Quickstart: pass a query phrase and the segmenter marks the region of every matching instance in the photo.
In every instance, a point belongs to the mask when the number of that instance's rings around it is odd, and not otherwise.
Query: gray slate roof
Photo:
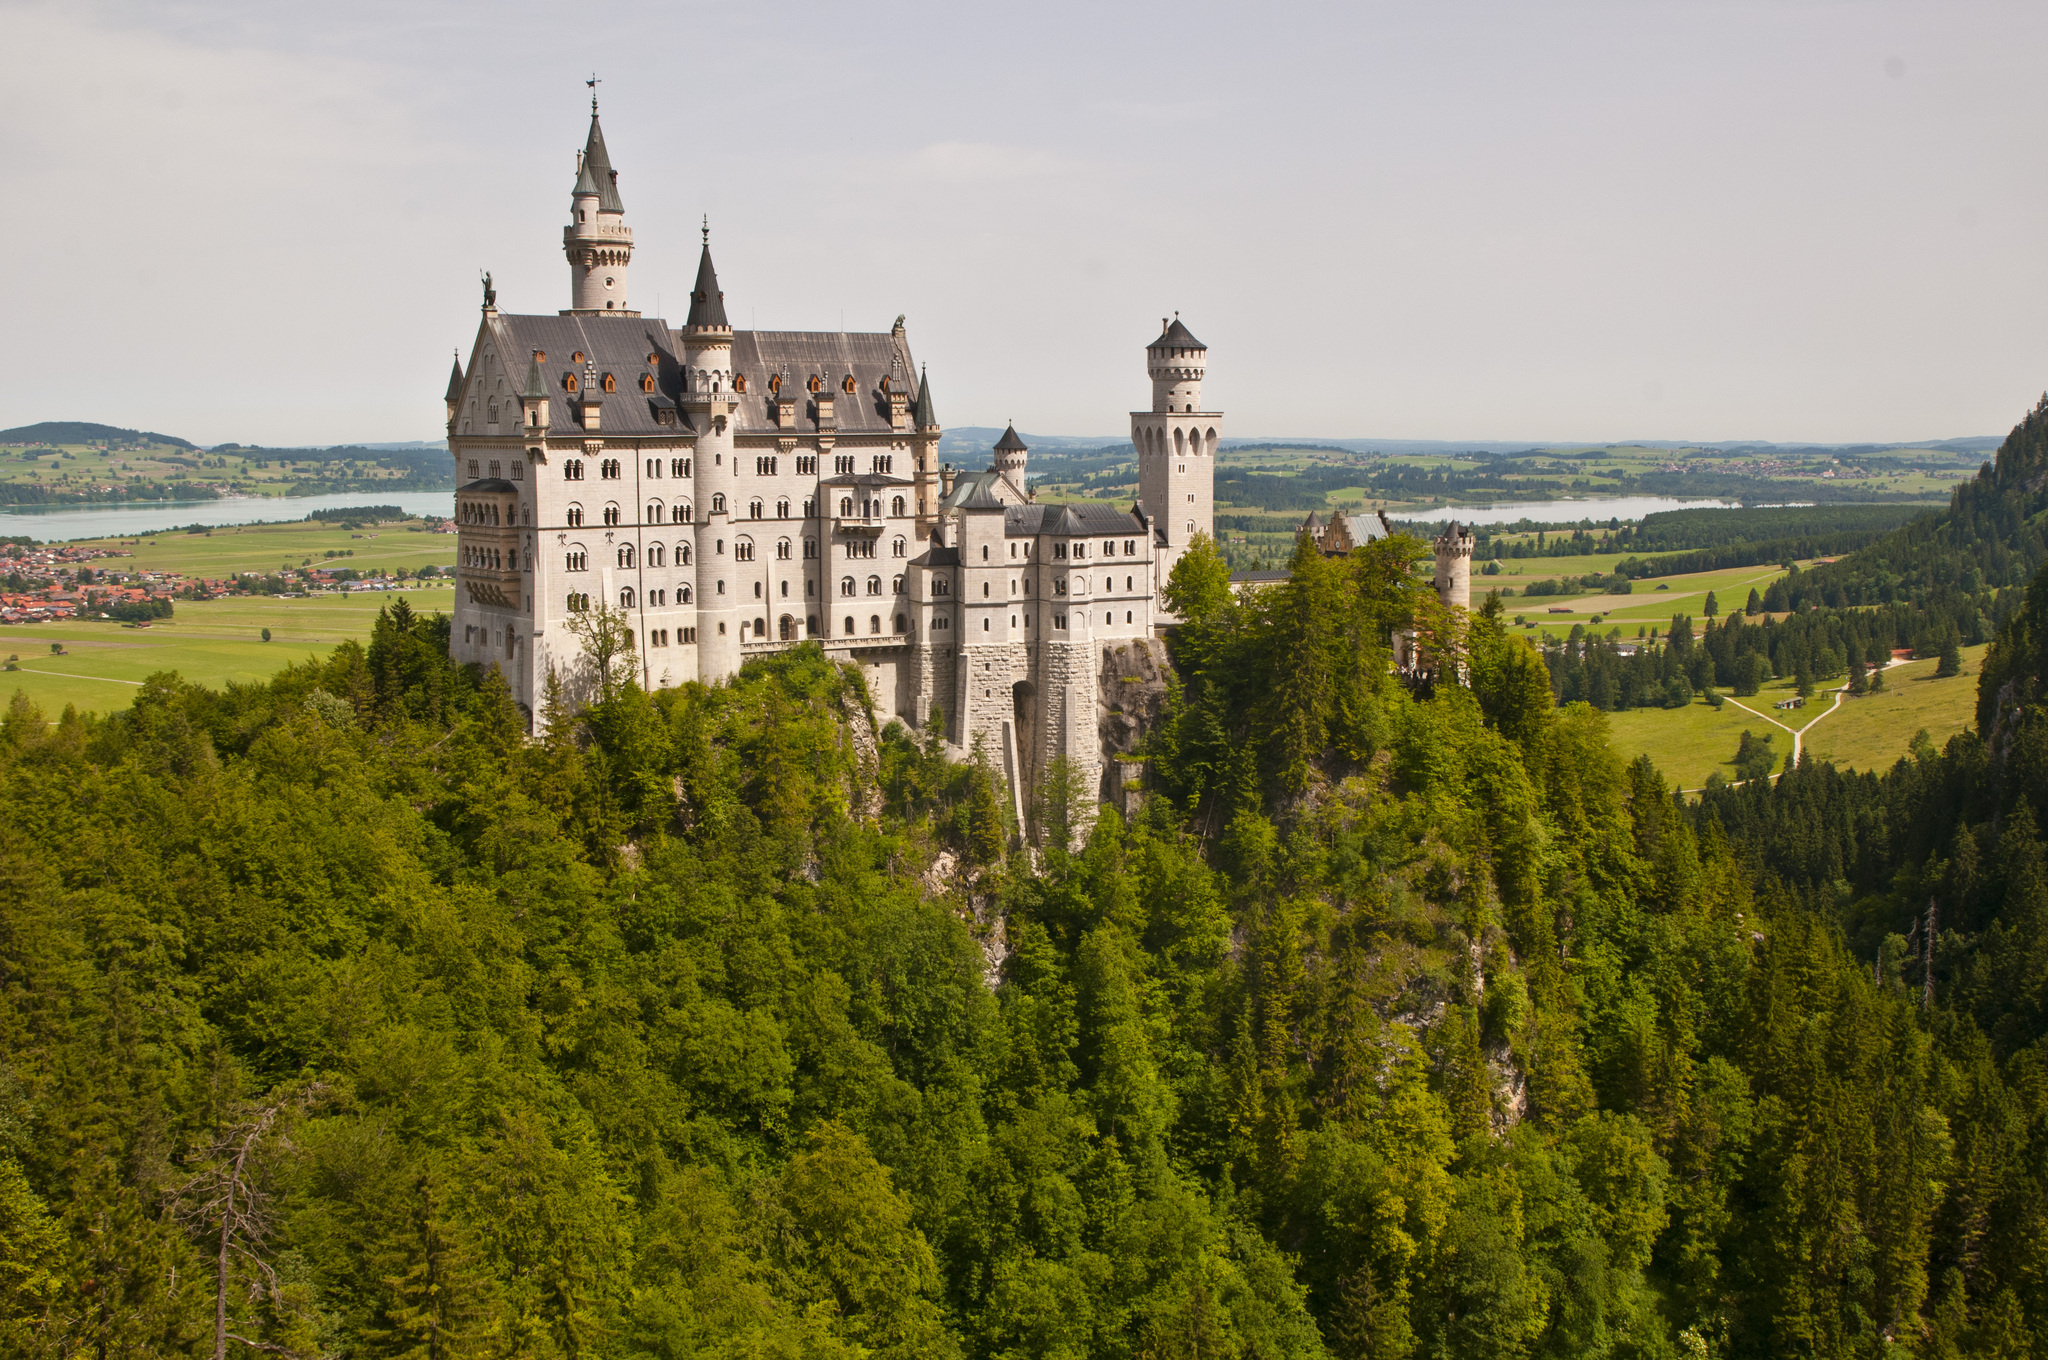
[[[585,365],[570,358],[580,350],[599,374],[612,373],[618,390],[604,401],[602,433],[622,435],[694,434],[688,412],[677,411],[675,425],[658,424],[655,411],[676,408],[681,381],[681,337],[661,319],[610,314],[532,315],[502,313],[487,322],[500,355],[545,351],[547,361],[530,363],[529,379],[539,377],[541,393],[556,399],[552,414],[557,427],[574,424],[563,379],[573,371],[581,382]],[[838,434],[886,434],[892,430],[888,399],[879,386],[884,377],[905,388],[914,366],[906,343],[887,333],[738,332],[733,333],[733,369],[747,380],[745,394],[736,394],[735,433],[742,436],[776,433],[775,397],[768,392],[770,375],[784,374],[783,395],[797,398],[797,434],[817,431],[817,395],[807,391],[808,379],[815,373],[833,399]],[[651,371],[656,381],[653,394],[640,391],[641,377]],[[857,391],[845,393],[842,383],[851,372]]]
[[[1069,537],[1134,535],[1143,532],[1145,525],[1135,514],[1108,504],[1034,504],[1005,507],[1005,537],[1034,537],[1042,535]]]
[[[601,211],[623,213],[623,204],[618,192],[616,171],[611,167],[597,114],[593,111],[590,128],[580,167],[575,193],[597,192]]]
[[[1007,426],[1005,433],[994,446],[999,451],[1028,451],[1028,446],[1020,439],[1012,423]]]
[[[1206,346],[1195,337],[1176,315],[1170,322],[1164,325],[1161,336],[1150,344],[1147,349],[1170,348],[1183,348],[1201,350],[1206,350]]]
[[[464,377],[461,365],[458,357],[454,362],[453,368],[445,400],[456,401],[461,397]]]
[[[723,303],[723,294],[719,287],[707,239],[702,248],[699,268],[686,321],[686,327],[714,326],[730,327]]]
[[[482,478],[460,486],[457,490],[458,494],[468,493],[483,494],[515,492],[518,488],[511,481],[501,478]]]
[[[931,428],[939,426],[931,395],[928,373],[920,370],[920,380],[913,415],[913,424],[920,428]]]

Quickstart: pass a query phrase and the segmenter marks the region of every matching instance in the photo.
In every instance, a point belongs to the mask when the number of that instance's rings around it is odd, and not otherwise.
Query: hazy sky
[[[633,304],[681,317],[705,212],[734,324],[783,329],[884,329],[902,311],[945,422],[1121,437],[1147,393],[1141,348],[1175,309],[1210,347],[1209,397],[1233,435],[1506,439],[1895,439],[2003,432],[2048,385],[2048,111],[2038,84],[2048,5],[2029,3],[1410,3],[1398,5],[784,4],[1,3],[0,425],[83,418],[219,441],[302,443],[439,437],[449,354],[474,338],[482,267],[508,310],[555,311],[569,300],[561,238],[593,69],[635,245]]]

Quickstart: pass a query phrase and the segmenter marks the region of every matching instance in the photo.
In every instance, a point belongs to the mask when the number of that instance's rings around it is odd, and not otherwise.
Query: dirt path
[[[1792,734],[1793,742],[1790,764],[1796,767],[1802,751],[1804,733],[1837,710],[1847,694],[1847,684],[1830,691],[1834,699],[1827,709],[1816,714],[1800,727],[1794,728],[1759,710],[1741,703],[1731,696],[1724,696],[1725,701]],[[1891,658],[1879,670],[1887,670],[1906,663],[1901,658]],[[1729,787],[1737,787],[1749,781],[1735,781]],[[1767,778],[1774,780],[1780,776],[1774,773]],[[1682,792],[1695,793],[1702,791],[1695,789]]]

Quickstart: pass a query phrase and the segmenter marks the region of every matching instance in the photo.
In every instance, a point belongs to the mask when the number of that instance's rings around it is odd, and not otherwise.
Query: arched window
[[[659,524],[662,520],[662,513],[663,507],[657,502],[648,504],[646,512],[646,522],[650,524]]]
[[[932,593],[936,596],[944,596],[950,594],[950,583],[942,578],[935,578],[932,583]]]
[[[891,514],[898,517],[904,516],[906,508],[904,498],[900,495],[893,498],[892,502]]]
[[[892,576],[891,591],[892,594],[901,594],[903,589],[904,578],[900,575]]]
[[[1189,535],[1193,535],[1196,531],[1196,527],[1194,521],[1187,521],[1186,530]]]
[[[679,503],[670,507],[669,517],[671,523],[691,523],[691,509],[686,503]]]
[[[853,501],[851,497],[842,497],[840,501],[840,518],[850,518],[853,514]]]
[[[568,572],[579,572],[587,570],[588,557],[585,549],[578,547],[568,551],[565,558],[565,567]]]
[[[621,608],[629,609],[633,607],[635,602],[634,590],[630,587],[623,587],[619,593],[619,603]]]
[[[778,629],[779,639],[785,641],[793,640],[797,637],[796,625],[792,616],[785,614],[778,619]]]
[[[613,375],[608,372],[602,375],[602,388],[605,393],[616,393],[616,382]]]
[[[675,557],[676,565],[681,566],[690,565],[692,558],[692,545],[687,542],[678,542],[675,546]]]
[[[617,551],[617,558],[618,566],[622,568],[632,568],[635,564],[635,551],[633,545],[621,545]]]
[[[785,537],[778,540],[776,547],[776,559],[781,560],[790,560],[792,556],[792,545],[790,540]]]
[[[603,512],[603,523],[609,526],[618,525],[620,521],[620,509],[615,503],[606,505]]]
[[[583,464],[581,460],[572,458],[564,461],[564,480],[583,480]]]
[[[734,550],[736,559],[742,561],[750,561],[754,560],[755,545],[752,539],[747,537],[741,537],[735,541]]]
[[[875,615],[871,615],[870,622],[870,635],[878,635],[881,631],[881,622],[879,616]]]
[[[854,618],[853,616],[846,616],[844,620],[844,634],[848,636],[854,635],[857,631]]]
[[[749,517],[756,520],[763,518],[763,503],[758,498],[749,502]]]
[[[605,479],[619,479],[621,475],[621,464],[619,459],[606,459],[601,462],[601,477]]]
[[[679,588],[677,592],[677,600],[679,604],[690,604],[693,599],[692,587],[685,585]]]
[[[905,615],[899,613],[894,616],[894,622],[893,633],[900,635],[906,631],[906,620]]]
[[[582,607],[578,602],[586,598],[572,592],[566,598],[566,612],[575,613],[582,612]]]
[[[648,544],[647,553],[647,562],[650,567],[660,567],[664,565],[665,550],[663,545],[658,543]]]
[[[855,594],[856,588],[854,578],[847,576],[840,579],[840,590],[842,597],[851,597]]]
[[[906,539],[901,536],[896,536],[892,542],[892,556],[896,558],[906,557],[907,547]]]
[[[881,578],[877,576],[870,576],[866,582],[866,593],[870,596],[879,596],[881,592]]]
[[[725,499],[722,493],[713,494],[712,500],[711,513],[716,514],[725,514]]]
[[[785,498],[777,500],[776,507],[776,518],[781,519],[788,519],[790,512],[790,502]]]

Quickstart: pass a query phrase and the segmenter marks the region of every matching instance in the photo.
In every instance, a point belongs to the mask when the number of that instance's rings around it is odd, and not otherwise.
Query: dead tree
[[[229,1340],[256,1350],[277,1354],[294,1354],[289,1348],[244,1337],[228,1330],[228,1297],[234,1262],[239,1259],[254,1270],[256,1296],[282,1302],[280,1283],[261,1250],[276,1228],[272,1192],[267,1183],[267,1172],[278,1157],[293,1150],[289,1138],[291,1119],[326,1094],[324,1084],[316,1083],[250,1107],[242,1118],[224,1127],[196,1160],[199,1167],[180,1188],[175,1212],[195,1232],[203,1232],[215,1248],[216,1266],[214,1360],[226,1360]]]

